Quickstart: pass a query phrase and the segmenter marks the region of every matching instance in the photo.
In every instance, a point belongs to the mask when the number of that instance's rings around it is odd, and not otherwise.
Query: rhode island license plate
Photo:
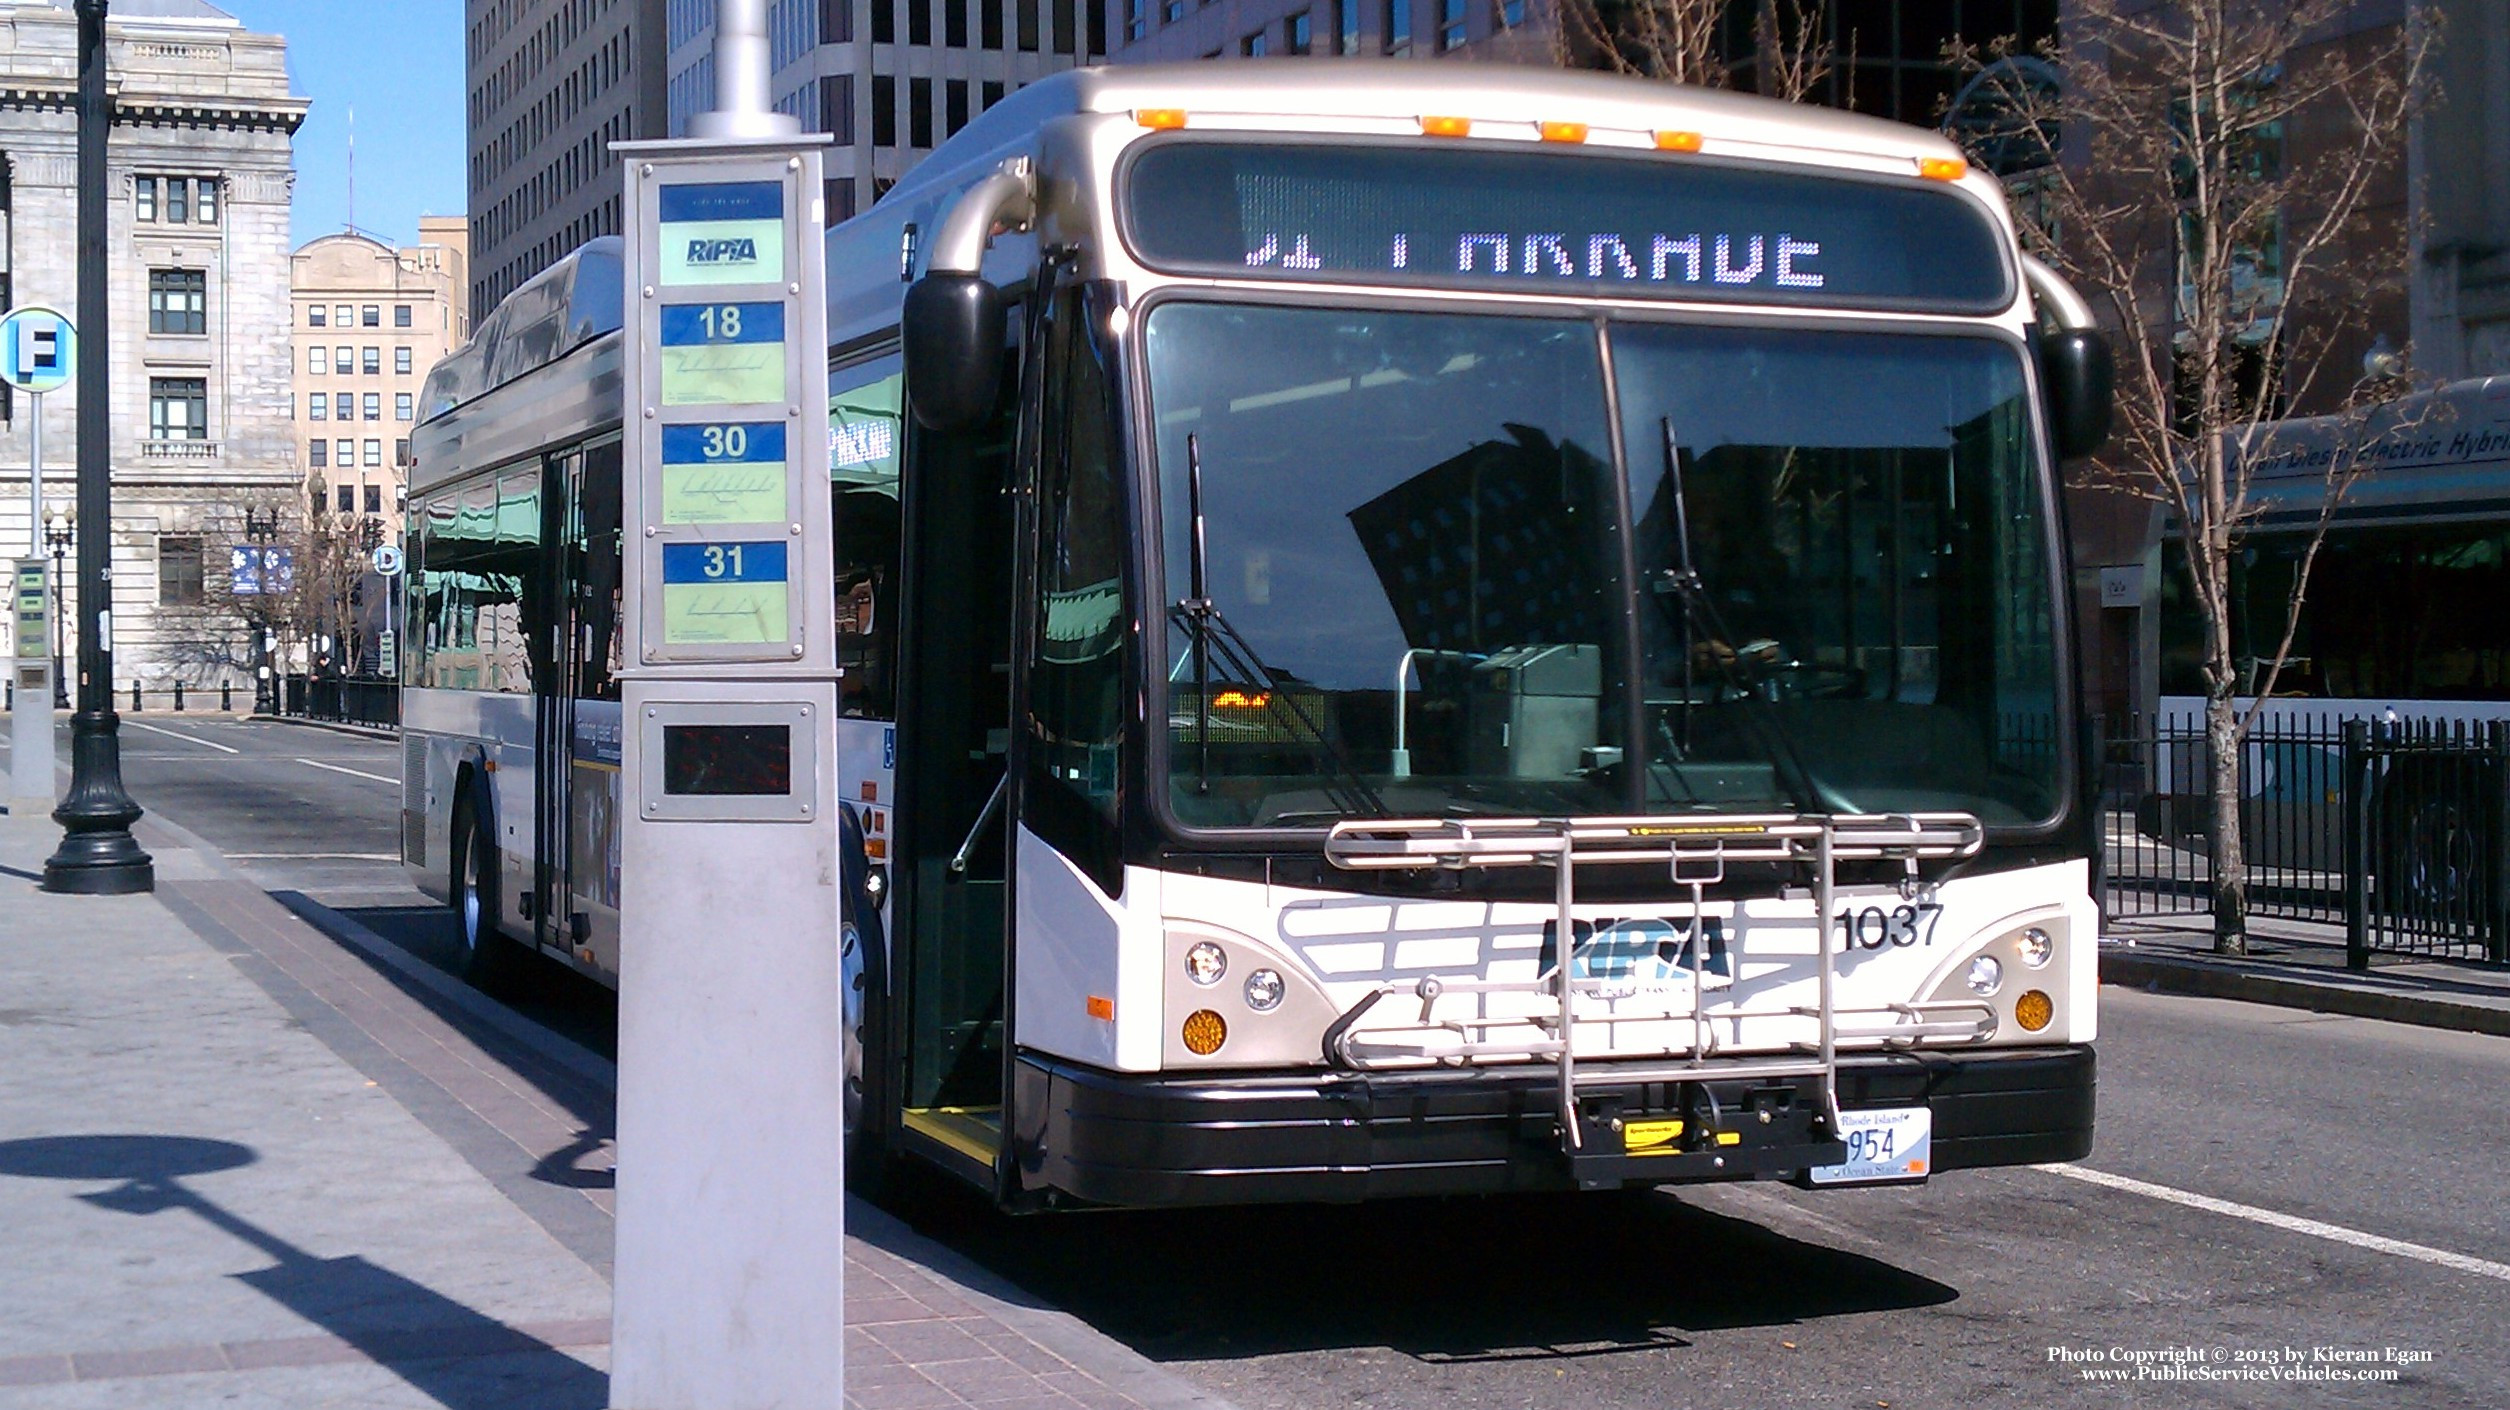
[[[1813,1167],[1808,1174],[1814,1184],[1926,1179],[1931,1170],[1931,1110],[1925,1107],[1842,1111],[1842,1135],[1847,1147],[1847,1160],[1841,1164]]]

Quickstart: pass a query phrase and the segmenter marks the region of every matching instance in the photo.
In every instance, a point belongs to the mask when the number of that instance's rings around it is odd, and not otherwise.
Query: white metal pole
[[[31,410],[30,451],[30,489],[29,558],[41,558],[45,552],[42,540],[43,500],[42,476],[43,444],[42,393],[30,392],[28,396]]]
[[[9,790],[12,814],[27,815],[49,809],[57,795],[55,768],[55,690],[52,658],[46,655],[35,658],[13,657],[6,666],[16,674],[11,730],[12,764]],[[43,540],[42,439],[42,393],[29,392],[32,426],[30,436],[29,543],[26,561],[42,574],[43,590],[37,597],[43,611],[57,612],[59,608]],[[15,598],[22,571],[10,578],[11,595]]]

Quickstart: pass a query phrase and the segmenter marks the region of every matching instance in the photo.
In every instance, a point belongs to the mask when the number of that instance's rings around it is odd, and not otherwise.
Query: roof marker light
[[[1544,121],[1537,124],[1540,139],[1546,142],[1571,143],[1584,143],[1589,135],[1589,126],[1583,123],[1559,121]]]
[[[1958,181],[1967,174],[1968,162],[1959,158],[1920,158],[1917,163],[1918,172],[1923,178],[1941,181]]]
[[[1660,130],[1653,133],[1655,147],[1660,150],[1687,153],[1696,153],[1702,150],[1704,143],[1703,134],[1692,131],[1678,131]]]
[[[1470,134],[1472,124],[1469,118],[1453,116],[1438,116],[1424,115],[1419,120],[1423,135],[1438,137],[1464,137]]]
[[[1188,122],[1186,110],[1163,108],[1134,109],[1133,116],[1138,125],[1150,130],[1172,130],[1184,128]]]

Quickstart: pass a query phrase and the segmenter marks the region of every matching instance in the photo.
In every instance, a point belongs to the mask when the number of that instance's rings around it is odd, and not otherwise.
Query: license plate
[[[1848,1157],[1843,1164],[1813,1167],[1808,1174],[1814,1184],[1884,1181],[1924,1180],[1931,1171],[1931,1109],[1924,1107],[1842,1111],[1841,1124]]]

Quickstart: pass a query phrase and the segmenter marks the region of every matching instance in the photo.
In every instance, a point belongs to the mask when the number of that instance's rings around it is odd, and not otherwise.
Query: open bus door
[[[873,1100],[872,1120],[893,1101],[904,1146],[991,1190],[997,1188],[1003,1119],[1010,856],[1007,826],[1016,783],[1009,774],[1016,502],[1012,477],[1022,449],[1017,381],[1006,374],[996,414],[970,431],[947,434],[911,430],[901,482],[903,537],[890,1006],[883,1100]]]

